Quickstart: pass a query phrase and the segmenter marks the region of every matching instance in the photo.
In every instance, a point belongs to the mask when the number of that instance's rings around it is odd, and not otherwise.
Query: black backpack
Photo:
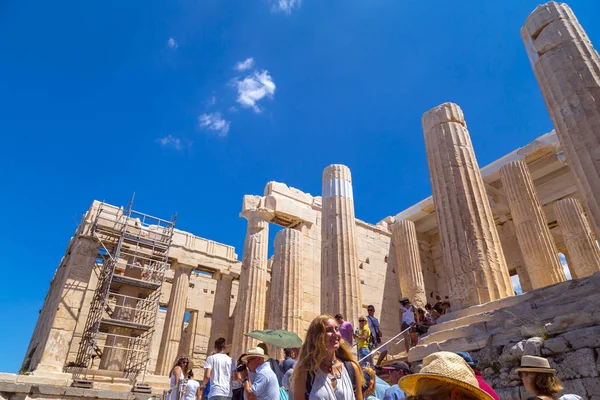
[[[352,387],[355,394],[356,392],[356,375],[354,365],[351,361],[343,361],[344,366],[347,372],[352,383]],[[315,374],[311,372],[307,372],[306,382],[305,399],[308,400],[311,392],[315,376]]]

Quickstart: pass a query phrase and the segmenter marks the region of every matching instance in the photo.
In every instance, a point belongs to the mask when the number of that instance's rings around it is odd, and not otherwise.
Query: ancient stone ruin
[[[244,195],[240,216],[249,221],[241,262],[232,247],[175,229],[175,221],[156,218],[132,210],[94,201],[72,238],[50,286],[19,375],[0,373],[0,398],[147,398],[168,388],[168,374],[178,354],[188,354],[198,375],[216,337],[226,337],[234,357],[258,343],[243,334],[256,329],[287,329],[303,336],[309,323],[316,315],[342,313],[353,325],[374,304],[385,338],[399,333],[398,299],[409,296],[418,307],[434,300],[434,294],[450,297],[452,308],[407,355],[402,344],[390,343],[389,353],[417,364],[427,355],[438,350],[469,351],[480,360],[484,374],[505,400],[528,398],[514,370],[523,354],[548,356],[570,392],[591,399],[600,399],[600,253],[597,240],[600,224],[600,59],[568,5],[552,2],[536,8],[520,31],[555,129],[481,169],[476,160],[465,116],[458,104],[444,103],[423,114],[423,129],[432,187],[432,196],[373,225],[355,218],[351,169],[334,163],[323,170],[321,196],[314,196],[278,182],[267,182],[263,195]],[[270,224],[284,227],[275,238],[273,258],[268,258]],[[567,282],[559,254],[565,258],[573,280]],[[516,276],[524,293],[516,296],[510,278]]]

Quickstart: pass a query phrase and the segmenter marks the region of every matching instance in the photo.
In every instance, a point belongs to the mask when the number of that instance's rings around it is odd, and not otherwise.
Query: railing
[[[180,379],[177,385],[174,386],[167,390],[163,391],[162,400],[184,400],[185,391],[187,384],[187,379]],[[172,393],[174,395],[171,397]]]
[[[358,360],[359,364],[364,361],[368,359],[383,347],[397,339],[400,336],[411,329],[413,327],[409,327],[399,333],[387,341],[380,345],[380,346],[373,350],[366,356]],[[406,338],[402,337],[396,344],[400,344]]]

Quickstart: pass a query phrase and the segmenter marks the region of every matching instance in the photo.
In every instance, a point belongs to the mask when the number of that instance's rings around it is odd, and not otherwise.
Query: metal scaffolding
[[[92,383],[86,379],[95,358],[100,358],[101,363],[112,360],[116,363],[103,368],[123,371],[123,376],[134,382],[139,381],[139,375],[146,372],[162,286],[168,266],[168,256],[173,237],[175,225],[175,217],[168,221],[132,210],[133,199],[127,209],[117,208],[104,203],[100,204],[91,229],[91,234],[99,243],[100,247],[94,268],[97,278],[97,284],[84,329],[75,362],[66,369],[74,374],[74,382],[80,382],[82,386]],[[104,346],[100,346],[99,339],[106,334]]]

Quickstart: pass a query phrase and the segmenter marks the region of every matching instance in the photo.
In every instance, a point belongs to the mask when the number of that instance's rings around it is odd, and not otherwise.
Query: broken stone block
[[[596,366],[595,354],[594,349],[584,348],[573,352],[565,354],[563,357],[556,357],[553,359],[549,359],[554,368],[558,369],[558,377],[563,381],[570,379],[576,379],[584,377],[595,377],[599,375]]]
[[[541,356],[541,349],[544,343],[543,339],[539,337],[535,337],[527,339],[524,345],[523,355]]]
[[[593,348],[600,347],[600,326],[594,326],[586,328],[574,330],[561,335],[570,345],[575,350],[583,348]]]
[[[565,338],[561,337],[546,339],[544,342],[543,348],[550,352],[546,355],[559,354],[568,351],[568,347]]]

